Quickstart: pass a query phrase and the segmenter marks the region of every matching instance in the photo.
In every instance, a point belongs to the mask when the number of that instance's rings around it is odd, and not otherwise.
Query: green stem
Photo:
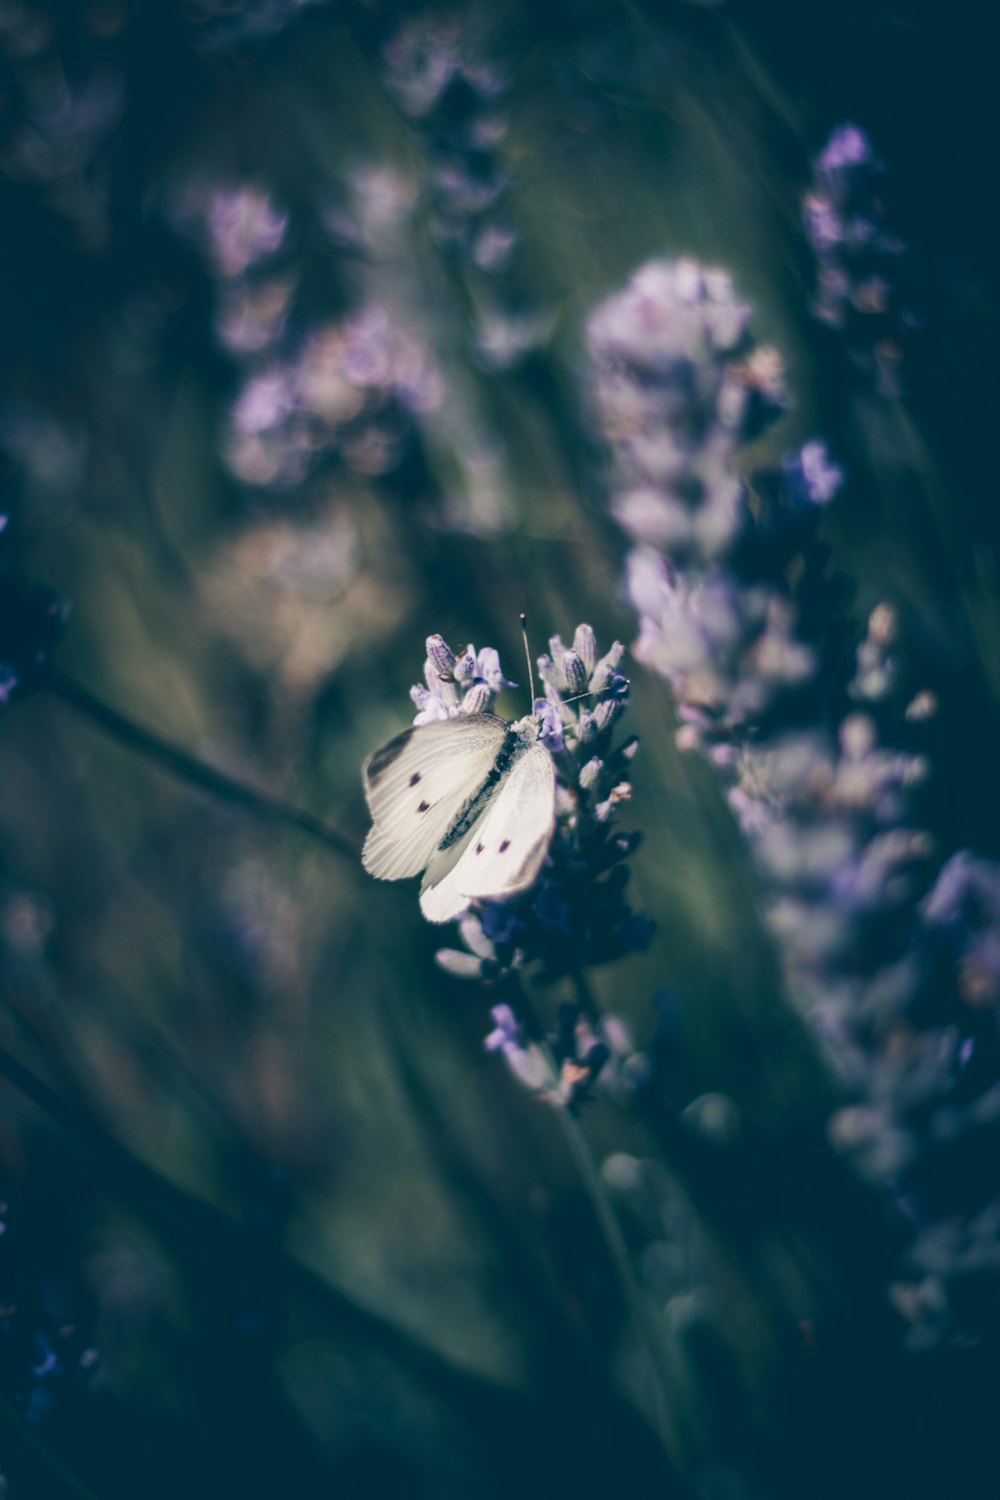
[[[18,1438],[52,1473],[65,1488],[68,1494],[72,1494],[80,1500],[96,1500],[95,1494],[65,1466],[47,1446],[6,1397],[0,1395],[0,1418],[16,1433]]]
[[[42,684],[49,692],[123,744],[154,761],[171,775],[261,818],[286,824],[356,862],[360,860],[360,851],[355,841],[310,813],[222,772],[105,703],[77,682],[54,669],[48,669]]]
[[[635,1276],[632,1260],[585,1135],[572,1108],[556,1100],[555,1111],[623,1291],[630,1318],[645,1351],[650,1377],[650,1390],[654,1423],[665,1451],[671,1451],[671,1434],[667,1395],[670,1384],[669,1373],[658,1336],[650,1321],[650,1309]],[[515,1011],[526,1022],[534,1043],[543,1057],[550,1074],[553,1097],[557,1096],[560,1080],[558,1063],[545,1039],[544,1029],[533,1003],[515,980]],[[575,981],[581,1008],[593,1017],[598,1014],[583,975],[577,974]]]
[[[631,1319],[645,1352],[650,1375],[650,1393],[655,1425],[665,1449],[669,1451],[671,1435],[667,1397],[669,1376],[658,1336],[650,1321],[650,1309],[637,1281],[629,1252],[587,1140],[578,1120],[567,1106],[556,1106],[561,1126],[623,1290]],[[548,1058],[554,1070],[554,1059]]]

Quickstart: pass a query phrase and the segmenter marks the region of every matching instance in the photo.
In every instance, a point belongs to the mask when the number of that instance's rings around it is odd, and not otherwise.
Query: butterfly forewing
[[[485,780],[505,739],[508,725],[492,714],[475,714],[408,728],[371,755],[363,768],[365,792],[374,823],[365,843],[362,857],[365,868],[380,879],[397,879],[420,873],[427,865],[471,792]]]
[[[537,742],[526,747],[461,844],[435,854],[428,865],[421,892],[421,910],[430,921],[446,922],[462,914],[474,898],[504,898],[525,889],[535,881],[550,842],[555,819],[555,771],[551,755]]]

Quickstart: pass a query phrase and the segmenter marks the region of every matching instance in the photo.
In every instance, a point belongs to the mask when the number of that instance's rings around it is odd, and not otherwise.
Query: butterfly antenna
[[[526,615],[522,612],[520,616],[520,621],[529,675],[530,699],[532,710],[535,702],[535,693],[533,668],[528,638]]]

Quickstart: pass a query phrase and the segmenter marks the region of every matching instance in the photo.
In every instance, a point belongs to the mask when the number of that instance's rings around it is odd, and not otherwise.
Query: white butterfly
[[[363,765],[364,791],[374,821],[361,854],[365,870],[380,879],[398,879],[424,872],[419,902],[426,919],[440,924],[461,917],[474,899],[509,897],[529,887],[536,879],[554,832],[556,787],[553,758],[540,741],[540,720],[532,715],[512,723],[482,711],[409,728],[375,751]]]

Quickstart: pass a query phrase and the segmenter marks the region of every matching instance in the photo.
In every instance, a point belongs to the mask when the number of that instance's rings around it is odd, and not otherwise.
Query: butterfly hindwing
[[[421,891],[421,908],[428,921],[443,922],[455,919],[467,909],[471,900],[490,897],[501,899],[525,889],[535,881],[551,840],[555,816],[555,769],[550,753],[538,741],[525,747],[469,832],[455,847],[435,853],[428,864]]]
[[[397,879],[417,874],[428,864],[469,795],[484,782],[504,741],[508,725],[493,714],[480,713],[408,728],[372,754],[363,767],[365,794],[374,822],[361,855],[366,869],[378,878]]]

